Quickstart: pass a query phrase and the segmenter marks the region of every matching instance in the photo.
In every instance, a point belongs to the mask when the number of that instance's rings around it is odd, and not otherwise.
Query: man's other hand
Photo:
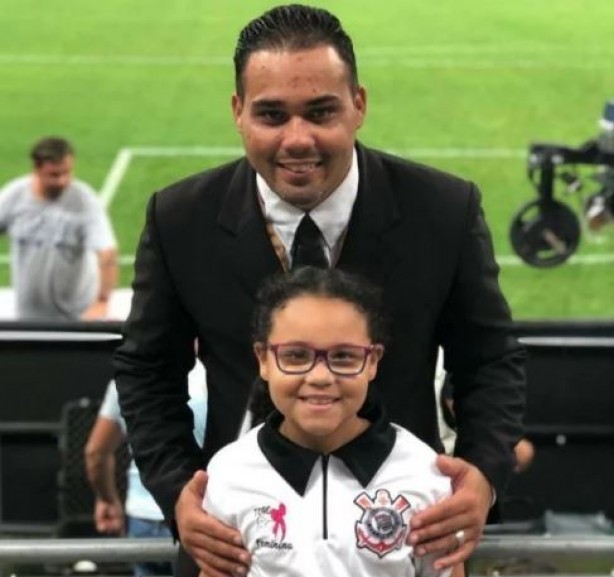
[[[175,506],[175,516],[179,535],[182,546],[192,557],[200,568],[200,575],[208,577],[227,577],[237,575],[246,575],[251,561],[249,553],[244,549],[240,534],[237,530],[222,523],[204,511],[202,505],[208,478],[205,471],[197,471],[183,489]]]
[[[492,503],[492,488],[485,476],[475,467],[462,459],[438,455],[437,466],[442,473],[451,478],[453,495],[418,513],[411,519],[410,544],[414,546],[415,555],[421,556],[433,552],[439,552],[443,555],[434,564],[435,569],[440,570],[465,561],[476,548],[481,537],[489,509]]]

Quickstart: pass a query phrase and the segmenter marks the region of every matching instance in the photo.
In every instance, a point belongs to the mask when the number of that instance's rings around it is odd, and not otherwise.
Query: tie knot
[[[297,229],[296,234],[296,238],[314,240],[318,239],[318,243],[321,238],[321,234],[320,230],[308,213],[306,213],[301,220]]]
[[[328,261],[324,251],[322,235],[319,229],[309,214],[305,214],[302,219],[296,231],[292,249],[292,269],[302,266],[314,266],[324,268],[328,268]]]

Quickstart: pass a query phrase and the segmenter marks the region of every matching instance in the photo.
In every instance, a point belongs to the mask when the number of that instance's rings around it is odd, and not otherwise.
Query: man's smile
[[[304,174],[308,174],[316,169],[322,165],[322,161],[293,161],[285,162],[283,161],[277,162],[277,166],[294,174],[302,175]]]

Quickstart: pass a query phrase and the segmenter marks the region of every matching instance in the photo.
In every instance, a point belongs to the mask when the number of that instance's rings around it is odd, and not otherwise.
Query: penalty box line
[[[142,146],[140,147],[126,147],[119,150],[107,174],[99,192],[99,196],[103,205],[107,209],[113,201],[128,169],[134,157],[177,157],[182,156],[221,157],[237,157],[243,155],[243,149],[236,147],[172,147]]]
[[[100,189],[99,196],[104,207],[108,209],[114,199],[129,168],[132,161],[135,157],[172,157],[189,156],[212,157],[241,157],[245,151],[240,147],[205,147],[199,146],[181,147],[140,146],[138,147],[124,147],[119,150],[108,172]],[[492,148],[415,148],[402,150],[387,150],[389,153],[404,157],[432,159],[444,158],[450,159],[458,158],[491,160],[502,159],[517,159],[526,157],[526,150],[522,149]],[[592,255],[574,255],[567,261],[567,265],[578,265],[582,264],[595,265],[614,264],[614,254],[594,254]],[[522,260],[513,255],[501,255],[496,258],[502,267],[523,265]],[[134,264],[134,255],[121,255],[119,264],[128,266]],[[10,263],[10,255],[0,255],[0,266]]]
[[[106,176],[99,193],[103,205],[108,208],[112,202],[127,171],[134,157],[169,157],[190,156],[213,157],[240,157],[245,153],[241,147],[176,147],[140,146],[138,147],[126,147],[119,150]],[[416,148],[403,150],[387,150],[388,153],[414,158],[441,158],[452,159],[456,158],[505,159],[523,158],[527,155],[524,149],[490,148],[485,149],[473,148]]]
[[[111,205],[132,162],[134,157],[177,157],[184,156],[217,157],[241,157],[245,151],[240,147],[206,147],[200,146],[184,147],[140,146],[138,147],[126,147],[119,150],[106,176],[99,193],[100,198],[106,210]],[[526,151],[522,149],[494,148],[415,148],[402,150],[387,150],[389,153],[404,157],[417,158],[442,158],[451,159],[458,158],[491,160],[500,159],[516,159],[526,157]],[[571,265],[578,264],[598,265],[614,263],[614,254],[573,255],[567,263]],[[513,255],[502,255],[496,258],[502,267],[523,265],[522,260]],[[122,255],[120,261],[121,265],[131,265],[134,261],[134,255]],[[1,254],[0,263],[4,262],[6,257]]]

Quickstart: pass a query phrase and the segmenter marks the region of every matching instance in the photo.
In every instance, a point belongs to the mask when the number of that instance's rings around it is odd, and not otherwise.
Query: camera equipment
[[[598,122],[602,130],[598,138],[586,142],[577,148],[557,144],[535,143],[530,145],[527,163],[528,176],[536,190],[538,198],[523,205],[512,218],[510,229],[510,239],[513,249],[524,262],[532,266],[544,268],[556,266],[564,262],[577,250],[581,235],[580,220],[568,205],[555,199],[555,189],[563,188],[566,194],[580,194],[584,187],[584,180],[576,168],[580,165],[596,166],[596,170],[588,178],[597,184],[597,189],[590,194],[584,207],[584,215],[591,230],[599,230],[603,225],[614,221],[614,101],[606,103],[602,119]]]

